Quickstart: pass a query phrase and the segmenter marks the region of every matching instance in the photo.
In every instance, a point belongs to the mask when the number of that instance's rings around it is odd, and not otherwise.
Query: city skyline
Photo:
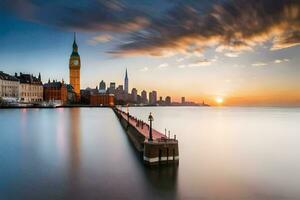
[[[239,105],[278,105],[291,106],[300,104],[299,67],[299,29],[300,7],[299,2],[290,0],[286,1],[258,1],[255,5],[248,1],[230,1],[204,1],[200,3],[195,1],[178,1],[174,2],[166,1],[154,1],[152,5],[146,1],[141,2],[135,1],[112,1],[108,3],[104,1],[91,1],[89,5],[81,1],[74,4],[53,2],[49,3],[28,0],[21,2],[0,1],[1,8],[0,21],[3,25],[0,29],[1,38],[0,59],[0,69],[10,74],[17,72],[32,73],[36,74],[41,72],[43,82],[47,82],[48,78],[69,81],[68,74],[68,59],[73,31],[77,31],[77,42],[80,47],[81,63],[81,89],[97,86],[102,79],[108,84],[111,79],[122,84],[124,71],[127,67],[131,75],[131,85],[139,91],[147,91],[158,90],[161,96],[170,96],[177,101],[183,96],[193,101],[200,102],[204,99],[210,104]],[[174,23],[180,23],[180,26],[168,27],[179,34],[175,35],[171,31],[160,26],[159,21],[170,20]],[[246,11],[236,13],[241,17],[232,24],[229,23],[234,15],[232,10],[242,9],[246,6],[252,7]],[[199,26],[211,32],[195,30],[187,23],[196,21],[201,22]],[[111,15],[111,19],[106,19],[96,14],[93,6]],[[207,16],[213,16],[218,23],[213,25],[208,24]],[[78,16],[70,11],[72,8],[81,11],[82,5],[86,9]],[[57,17],[47,16],[53,7],[57,8]],[[219,34],[216,28],[223,30],[225,37]],[[153,12],[157,14],[156,19],[148,15]],[[164,36],[156,36],[153,32],[158,32]],[[254,29],[250,19],[257,25]],[[257,17],[252,17],[251,13],[255,13]],[[193,10],[192,5],[198,10]],[[90,17],[94,15],[95,19]]]
[[[129,87],[130,80],[129,78],[127,69],[126,69],[124,78],[124,82],[119,84],[113,80],[106,82],[103,80],[99,81],[99,84],[95,86],[92,86],[82,89],[82,91],[89,90],[96,90],[101,94],[114,94],[117,101],[118,100],[123,100],[126,102],[130,101],[128,102],[138,105],[162,105],[164,106],[169,105],[174,105],[178,106],[183,105],[190,106],[192,105],[197,106],[201,105],[202,106],[210,106],[207,104],[205,104],[205,100],[202,100],[202,103],[198,102],[196,103],[191,101],[190,102],[188,98],[187,101],[185,96],[180,97],[180,100],[174,102],[172,96],[166,96],[158,95],[159,91],[155,90],[149,91],[144,90],[146,89],[138,90],[137,90],[135,86]],[[154,96],[151,95],[155,92]],[[127,85],[127,89],[126,91],[126,86],[124,85]]]

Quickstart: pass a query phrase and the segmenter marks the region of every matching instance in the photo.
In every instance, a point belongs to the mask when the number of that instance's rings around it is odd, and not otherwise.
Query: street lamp
[[[127,113],[127,119],[129,125],[129,111],[128,104],[126,105]]]
[[[154,119],[150,111],[150,114],[148,118],[148,120],[150,123],[149,136],[149,141],[153,141],[152,132],[152,122]]]

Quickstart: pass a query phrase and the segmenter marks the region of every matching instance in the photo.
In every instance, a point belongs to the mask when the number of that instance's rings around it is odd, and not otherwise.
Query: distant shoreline
[[[188,106],[184,105],[180,106],[175,105],[177,106],[172,105],[168,106],[157,106],[151,105],[135,106],[131,106],[133,105],[127,107],[150,107],[192,107],[203,107],[222,108],[291,108],[289,109],[296,108],[300,108],[300,106],[247,106],[249,105],[243,106],[210,106],[194,105]],[[24,105],[23,107],[17,106],[0,106],[0,110],[3,109],[49,109],[68,108],[113,108],[109,106],[102,106],[84,105],[65,105],[63,106],[52,107],[34,106],[29,106],[25,107]],[[121,105],[116,105],[119,106],[125,107],[127,106]]]
[[[52,107],[50,106],[0,106],[0,109],[23,109],[32,108],[47,109],[64,108],[111,108],[111,106],[103,106],[85,105],[63,105],[61,106]],[[127,107],[208,107],[210,106],[196,105],[171,105],[167,106],[143,105],[130,105]],[[126,107],[125,105],[115,105],[118,106]]]

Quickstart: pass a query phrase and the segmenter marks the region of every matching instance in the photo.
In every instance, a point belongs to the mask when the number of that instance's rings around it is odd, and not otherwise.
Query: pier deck
[[[122,126],[125,130],[129,138],[132,142],[137,150],[138,151],[143,154],[143,159],[145,164],[153,165],[164,164],[178,163],[179,159],[178,140],[169,138],[167,136],[152,128],[152,139],[154,140],[149,140],[150,126],[146,123],[140,120],[117,108],[113,108],[113,109],[119,120]]]
[[[129,118],[129,124],[137,129],[139,133],[143,135],[148,139],[149,137],[149,126],[148,124],[141,121],[138,124],[138,119],[135,118],[131,116]],[[153,140],[163,139],[167,139],[167,136],[152,128],[152,134]],[[127,113],[123,112],[121,112],[121,116],[127,121],[128,121],[128,118]]]

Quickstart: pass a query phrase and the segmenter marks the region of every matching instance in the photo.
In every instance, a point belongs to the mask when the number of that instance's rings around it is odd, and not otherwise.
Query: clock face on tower
[[[79,61],[78,60],[74,60],[73,59],[72,64],[76,66],[79,65]]]

